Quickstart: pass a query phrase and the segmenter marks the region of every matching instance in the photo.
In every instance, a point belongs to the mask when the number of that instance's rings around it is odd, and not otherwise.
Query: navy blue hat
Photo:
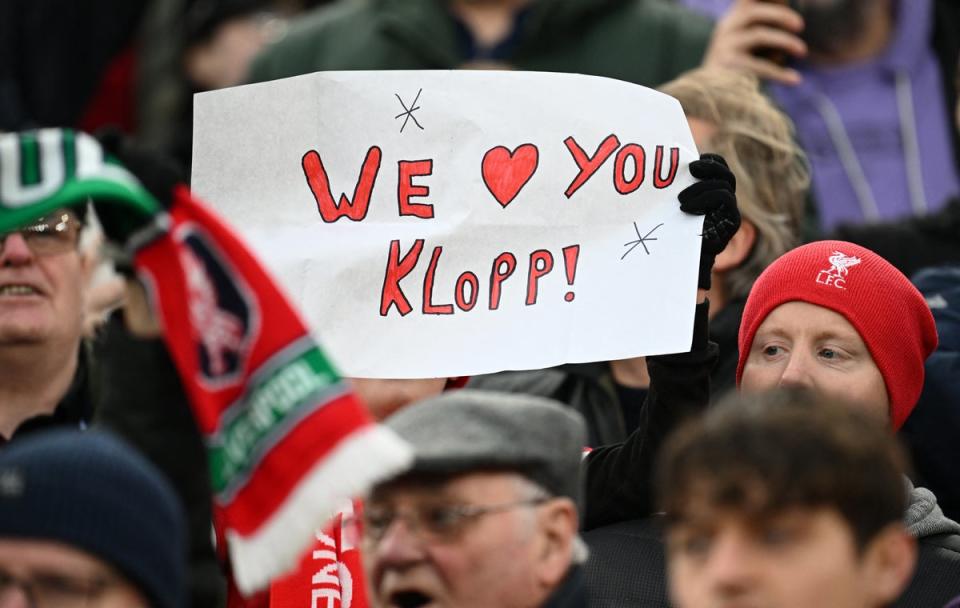
[[[155,608],[182,608],[185,604],[186,530],[181,505],[161,473],[141,455],[112,435],[97,431],[56,430],[29,436],[0,449],[0,538],[37,539],[57,541],[91,554],[114,567],[147,597]]]

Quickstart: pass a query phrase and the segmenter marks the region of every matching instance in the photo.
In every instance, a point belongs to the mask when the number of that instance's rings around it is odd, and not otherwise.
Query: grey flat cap
[[[456,474],[485,469],[505,469],[517,471],[537,483],[556,496],[567,496],[580,504],[581,490],[579,471],[582,450],[586,443],[585,425],[579,414],[555,401],[534,396],[465,389],[461,389],[419,402],[401,410],[386,420],[386,425],[412,444],[416,458],[410,473]]]

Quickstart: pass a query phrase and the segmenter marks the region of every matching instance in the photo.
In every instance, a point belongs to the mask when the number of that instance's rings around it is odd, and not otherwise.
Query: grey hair
[[[558,498],[542,486],[531,480],[525,477],[518,475],[516,479],[519,493],[528,499],[532,500]],[[585,563],[589,557],[590,551],[586,543],[578,532],[575,536],[572,542],[571,553],[571,560],[574,565],[579,565]]]
[[[581,535],[578,533],[573,540],[572,547],[572,562],[576,565],[580,565],[584,563],[588,560],[590,553],[589,547],[583,539]]]
[[[89,201],[83,205],[86,208],[85,219],[79,234],[79,247],[81,251],[87,251],[98,246],[102,240],[103,236],[103,231],[102,226],[95,212],[92,204]]]

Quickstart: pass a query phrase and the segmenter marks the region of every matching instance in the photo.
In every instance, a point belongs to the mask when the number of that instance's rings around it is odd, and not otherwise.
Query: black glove
[[[681,210],[686,213],[697,215],[704,215],[698,285],[700,289],[709,289],[711,285],[711,273],[716,256],[723,250],[740,227],[741,219],[735,195],[736,183],[735,177],[721,156],[713,154],[703,154],[699,160],[693,161],[690,165],[691,174],[699,180],[679,193],[678,198]]]
[[[95,136],[106,154],[115,158],[149,191],[161,206],[168,208],[173,198],[173,190],[176,185],[184,182],[182,170],[173,160],[156,151],[143,146],[115,129],[108,128],[98,131]],[[145,217],[139,220],[128,213],[120,212],[112,205],[107,203],[99,204],[95,203],[96,211],[108,240],[121,245],[125,243],[128,237],[142,227]]]

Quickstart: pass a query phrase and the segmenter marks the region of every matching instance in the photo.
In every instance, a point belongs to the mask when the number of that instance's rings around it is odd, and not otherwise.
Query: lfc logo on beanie
[[[860,264],[862,260],[854,256],[849,256],[840,251],[834,251],[832,255],[828,258],[831,268],[820,271],[817,275],[816,282],[825,285],[831,285],[838,289],[845,289],[846,277],[848,275],[850,267]]]

